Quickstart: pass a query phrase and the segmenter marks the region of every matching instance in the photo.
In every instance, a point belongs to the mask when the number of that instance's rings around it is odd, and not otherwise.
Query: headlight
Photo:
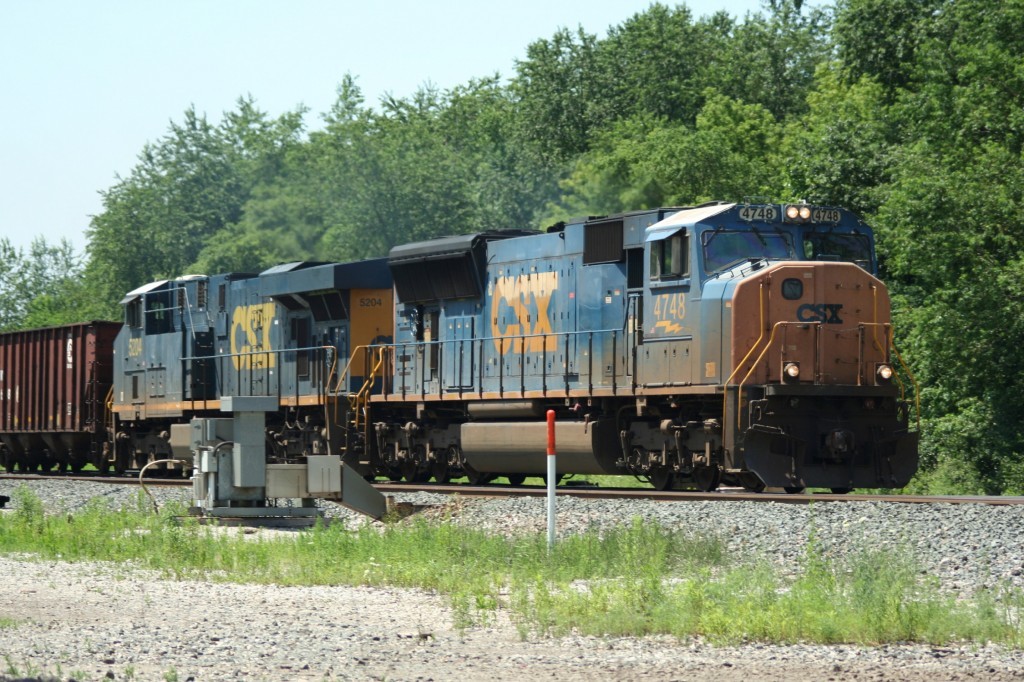
[[[876,376],[879,383],[887,383],[891,381],[894,373],[893,368],[887,364],[882,363],[876,366]]]
[[[789,222],[800,223],[809,222],[812,216],[812,207],[806,204],[794,204],[786,205],[784,211],[785,220]]]
[[[795,382],[799,380],[800,374],[800,370],[799,363],[795,362],[786,362],[783,366],[783,382]]]

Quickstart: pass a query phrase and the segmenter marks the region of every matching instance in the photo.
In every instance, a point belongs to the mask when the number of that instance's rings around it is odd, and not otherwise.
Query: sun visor
[[[159,289],[165,285],[168,284],[169,280],[159,280],[161,281],[152,282],[145,285],[141,286],[125,295],[125,297],[119,302],[122,306],[145,294]]]
[[[675,213],[652,225],[647,228],[645,241],[650,242],[667,238],[685,228],[713,217],[733,208],[736,204],[732,203],[722,203],[706,206],[684,209]]]

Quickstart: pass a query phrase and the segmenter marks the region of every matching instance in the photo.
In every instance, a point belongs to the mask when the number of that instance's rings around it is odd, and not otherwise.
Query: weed
[[[174,579],[201,577],[226,581],[287,585],[382,585],[425,588],[447,596],[458,629],[491,622],[497,610],[506,609],[521,637],[575,632],[597,635],[642,635],[652,633],[706,637],[714,641],[821,642],[876,643],[902,641],[945,643],[952,641],[999,642],[1016,647],[1024,646],[1021,618],[1024,594],[1006,584],[960,601],[942,594],[936,582],[924,579],[911,554],[864,549],[841,561],[825,552],[812,528],[797,575],[782,575],[765,561],[738,563],[726,556],[722,540],[669,530],[638,518],[624,526],[565,537],[549,553],[543,535],[503,537],[446,521],[431,523],[422,519],[383,525],[366,524],[352,531],[337,523],[278,538],[245,539],[241,534],[223,533],[189,520],[173,522],[167,509],[156,515],[144,504],[117,511],[98,501],[73,516],[42,514],[42,506],[28,491],[21,491],[17,513],[0,517],[0,552],[31,553],[46,559],[108,561],[155,569]],[[14,676],[17,666],[7,657],[8,672]],[[16,625],[0,620],[0,628]]]

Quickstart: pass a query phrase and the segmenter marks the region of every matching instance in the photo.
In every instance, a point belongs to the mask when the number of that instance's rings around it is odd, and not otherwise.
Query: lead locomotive
[[[395,343],[379,348],[389,372],[381,392],[370,399],[377,468],[415,479],[466,473],[477,481],[503,474],[513,479],[545,472],[543,413],[556,409],[559,471],[566,473],[646,475],[658,489],[683,485],[711,491],[723,481],[752,489],[822,487],[842,492],[857,487],[902,487],[917,469],[917,440],[894,366],[889,293],[877,278],[873,231],[846,210],[801,205],[747,205],[715,203],[686,209],[667,208],[561,223],[542,233],[482,233],[395,247],[388,258],[396,290]]]

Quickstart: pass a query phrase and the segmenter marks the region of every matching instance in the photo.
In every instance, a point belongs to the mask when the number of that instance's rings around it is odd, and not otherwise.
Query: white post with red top
[[[553,547],[555,539],[555,506],[557,477],[556,470],[555,425],[555,410],[548,410],[546,414],[547,418],[547,521],[548,538],[547,542],[549,550]]]

